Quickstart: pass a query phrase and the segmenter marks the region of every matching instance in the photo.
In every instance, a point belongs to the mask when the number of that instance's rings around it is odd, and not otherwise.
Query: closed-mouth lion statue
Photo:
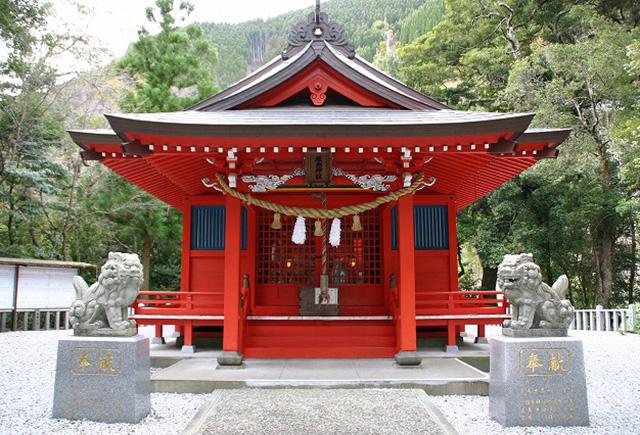
[[[565,300],[565,294],[569,284],[567,276],[562,274],[551,287],[542,281],[540,267],[533,262],[533,254],[522,254],[506,255],[498,268],[498,285],[512,306],[512,318],[504,322],[504,328],[521,329],[567,329],[574,319],[574,309],[569,300]]]
[[[74,335],[87,336],[131,336],[136,334],[136,321],[128,319],[128,308],[135,301],[143,281],[143,275],[142,266],[137,254],[113,252],[108,255],[108,261],[102,266],[98,281],[89,287],[82,277],[76,276],[73,283],[77,298],[70,307],[70,322],[74,330]]]

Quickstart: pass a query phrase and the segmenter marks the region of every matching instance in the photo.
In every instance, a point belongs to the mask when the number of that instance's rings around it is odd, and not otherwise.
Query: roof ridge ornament
[[[355,57],[355,49],[349,40],[347,31],[341,23],[330,21],[326,13],[320,11],[320,0],[316,0],[315,12],[310,13],[306,21],[299,22],[292,26],[289,32],[288,39],[288,47],[282,53],[282,58],[286,61],[290,56],[290,52],[315,40],[321,40],[338,48],[351,59]]]

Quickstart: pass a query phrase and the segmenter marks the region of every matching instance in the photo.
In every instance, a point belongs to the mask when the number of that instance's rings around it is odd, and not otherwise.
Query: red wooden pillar
[[[480,324],[477,326],[478,330],[478,331],[477,335],[475,339],[475,343],[489,344],[488,343],[488,341],[486,337],[485,325],[484,324]]]
[[[459,292],[458,277],[457,239],[456,216],[456,206],[453,197],[450,197],[447,206],[448,210],[449,258],[450,284],[449,292]],[[449,321],[447,329],[447,344],[445,348],[446,352],[457,352],[459,349],[457,345],[460,332],[464,329],[464,325],[457,325],[454,321]],[[453,312],[453,306],[448,309],[451,315]],[[451,297],[448,300],[453,301]]]
[[[421,361],[416,352],[416,318],[415,277],[414,216],[414,195],[409,194],[402,197],[398,200],[398,253],[399,275],[398,289],[399,301],[399,321],[397,325],[398,331],[398,352],[394,358],[399,365],[418,365]]]
[[[192,353],[195,351],[195,347],[193,345],[193,326],[191,322],[188,322],[184,327],[184,340],[182,348],[182,351],[188,353]]]
[[[190,198],[185,198],[182,209],[182,241],[181,264],[181,292],[187,292],[191,291],[190,278],[191,248],[191,218],[192,206]],[[176,338],[181,337],[183,344],[183,349],[187,354],[195,351],[192,341],[192,326],[183,324],[176,324],[174,335]],[[189,330],[189,337],[187,337],[186,330]]]
[[[230,195],[226,195],[225,201],[226,209],[224,263],[224,308],[223,351],[218,360],[219,365],[241,365],[243,357],[240,352],[240,332],[239,328],[240,314],[240,279],[241,207],[240,201]]]
[[[155,327],[155,336],[152,338],[151,343],[154,344],[164,344],[165,342],[163,335],[163,329],[162,324],[156,324]]]

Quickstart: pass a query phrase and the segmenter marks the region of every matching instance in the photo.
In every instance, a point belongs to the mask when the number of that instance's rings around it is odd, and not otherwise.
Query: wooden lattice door
[[[256,288],[255,297],[257,311],[266,314],[297,315],[299,288],[303,286],[318,286],[322,269],[322,238],[314,236],[314,222],[310,219],[306,220],[307,239],[303,245],[297,245],[290,241],[296,218],[281,216],[282,228],[275,230],[271,228],[273,216],[271,212],[258,209],[257,216]],[[381,219],[378,210],[373,210],[360,215],[362,231],[352,231],[350,217],[342,221],[341,243],[339,247],[327,246],[327,270],[330,286],[340,288],[340,311],[342,315],[361,315],[378,314],[384,310],[382,275]]]

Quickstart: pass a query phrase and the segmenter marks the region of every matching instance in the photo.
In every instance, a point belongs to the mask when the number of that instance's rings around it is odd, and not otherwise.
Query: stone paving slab
[[[245,389],[241,390],[227,390],[218,392],[213,400],[203,406],[182,434],[188,435],[203,434],[298,434],[402,434],[453,435],[457,433],[436,407],[431,404],[423,391],[408,389],[384,390],[379,389],[359,390],[302,390],[298,389],[276,390]]]
[[[329,388],[333,387],[348,388],[420,388],[432,394],[467,394],[484,395],[488,394],[488,374],[454,358],[433,358],[425,359],[419,368],[404,368],[396,366],[392,359],[327,359],[319,360],[297,359],[247,359],[243,368],[235,369],[220,368],[214,359],[199,358],[183,360],[154,374],[152,378],[152,390],[156,392],[172,392],[195,393],[209,392],[219,389],[256,387],[269,388]]]

